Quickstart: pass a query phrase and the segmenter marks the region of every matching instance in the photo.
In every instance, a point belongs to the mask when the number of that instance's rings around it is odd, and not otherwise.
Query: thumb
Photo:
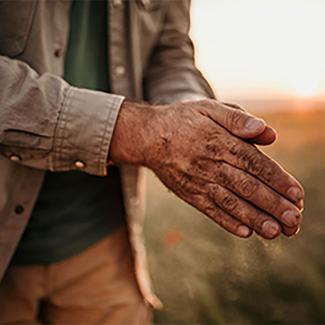
[[[204,105],[209,107],[209,116],[216,122],[238,137],[245,139],[252,139],[257,137],[265,131],[266,125],[265,121],[250,114],[239,106],[232,104],[225,104],[218,102],[214,100],[207,100],[207,105]]]
[[[250,139],[248,139],[248,141],[254,144],[261,145],[269,145],[276,141],[277,135],[277,134],[276,130],[271,127],[267,125],[265,129],[261,134],[254,138]]]

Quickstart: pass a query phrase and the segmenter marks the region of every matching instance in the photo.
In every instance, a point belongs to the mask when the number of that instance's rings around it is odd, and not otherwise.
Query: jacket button
[[[80,160],[74,162],[74,166],[79,169],[82,169],[86,167],[86,164],[82,161],[78,161]]]
[[[24,211],[24,207],[22,205],[18,204],[15,208],[15,213],[18,214],[22,214]]]
[[[57,48],[54,52],[54,56],[58,58],[62,56],[62,50],[58,48],[58,50]]]
[[[124,66],[123,65],[119,65],[117,66],[116,66],[114,71],[116,76],[120,77],[125,75],[126,70]]]
[[[9,159],[12,161],[20,161],[21,159],[22,158],[18,155],[13,154],[11,155],[10,155]]]
[[[146,7],[150,6],[151,2],[151,0],[142,0],[142,4]]]
[[[119,8],[122,7],[123,3],[123,0],[113,0],[112,3],[113,7]]]

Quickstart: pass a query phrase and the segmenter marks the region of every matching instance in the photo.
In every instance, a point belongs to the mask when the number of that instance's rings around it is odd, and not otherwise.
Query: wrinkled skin
[[[304,194],[301,185],[275,162],[259,150],[253,143],[262,144],[272,143],[276,136],[275,132],[262,121],[251,116],[239,107],[210,100],[202,100],[193,102],[178,103],[173,105],[157,106],[126,104],[127,109],[121,111],[113,139],[111,150],[112,159],[118,162],[126,162],[146,166],[153,170],[163,183],[178,196],[202,212],[226,230],[240,237],[249,237],[254,231],[266,239],[273,239],[282,232],[289,237],[297,232],[302,218],[300,211],[302,207]],[[253,124],[247,125],[249,119]],[[128,131],[123,133],[123,129]]]

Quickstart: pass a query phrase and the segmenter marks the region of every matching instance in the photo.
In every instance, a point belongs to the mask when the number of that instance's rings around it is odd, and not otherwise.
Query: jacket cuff
[[[123,96],[72,87],[68,87],[66,95],[60,112],[54,139],[54,153],[50,170],[55,171],[80,170],[94,175],[105,176],[107,172],[106,169],[110,144],[117,117],[124,98]]]

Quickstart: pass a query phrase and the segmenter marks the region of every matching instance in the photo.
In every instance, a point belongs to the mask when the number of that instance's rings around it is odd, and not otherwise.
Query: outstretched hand
[[[249,114],[235,105],[223,104],[214,100],[201,100],[162,106],[148,106],[131,103],[126,103],[133,115],[132,123],[128,125],[127,108],[122,114],[118,122],[112,144],[112,157],[118,162],[125,162],[145,165],[154,171],[161,181],[178,196],[202,212],[226,230],[240,237],[249,237],[253,230],[261,236],[268,239],[276,238],[282,232],[289,236],[297,232],[302,218],[300,211],[302,207],[304,194],[302,186],[274,161],[252,144],[270,144],[276,139],[276,132],[263,121]],[[122,125],[126,131],[122,134]]]

